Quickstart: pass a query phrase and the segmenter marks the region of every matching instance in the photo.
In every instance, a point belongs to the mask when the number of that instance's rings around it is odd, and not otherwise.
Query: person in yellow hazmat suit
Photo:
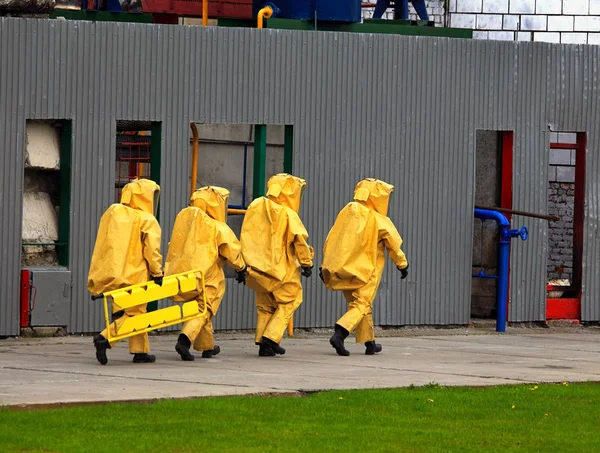
[[[184,361],[193,361],[195,357],[190,352],[190,347],[202,352],[202,358],[209,358],[220,353],[220,347],[214,344],[212,321],[225,294],[226,284],[223,268],[224,261],[236,271],[238,283],[244,283],[246,266],[241,253],[241,245],[233,232],[226,223],[229,191],[221,187],[210,186],[195,190],[190,199],[190,206],[182,210],[176,218],[169,246],[165,267],[165,275],[171,275],[195,269],[201,269],[204,275],[205,282],[207,310],[205,315],[185,323],[179,336],[175,349]],[[197,299],[201,312],[203,308],[201,279],[198,279],[196,291],[176,296],[172,299],[179,302]]]
[[[255,342],[259,347],[259,356],[272,356],[285,353],[285,349],[280,346],[282,336],[294,313],[302,302],[302,291],[301,276],[310,277],[312,273],[314,250],[307,242],[308,234],[298,214],[306,182],[302,179],[288,174],[277,174],[269,179],[267,186],[267,196],[255,199],[248,208],[242,226],[240,238],[243,256],[247,266],[246,285],[256,292],[257,322]]]
[[[103,215],[101,219],[88,275],[88,290],[95,295],[151,280],[162,286],[163,273],[160,248],[161,236],[161,228],[155,217],[157,211],[160,188],[153,180],[138,179],[124,186],[122,191],[121,202],[111,205]],[[149,363],[155,361],[155,356],[150,354],[148,334],[145,333],[129,338],[129,350],[133,356],[133,363]],[[105,330],[94,338],[97,360],[104,366],[107,362],[106,350],[111,347]],[[127,309],[115,316],[122,315],[110,325],[111,333],[115,335],[119,328],[127,318],[147,312],[145,305]]]
[[[385,250],[402,275],[401,280],[408,276],[408,262],[401,248],[403,242],[395,226],[387,215],[390,195],[395,187],[379,180],[369,178],[357,183],[354,195],[354,201],[346,205],[339,214],[327,237],[324,248],[324,256],[319,275],[328,289],[342,291],[349,305],[347,312],[336,322],[334,334],[329,342],[340,356],[347,356],[351,353],[344,348],[344,341],[351,331],[356,330],[356,343],[365,343],[367,356],[381,352],[382,346],[375,341],[372,313],[372,306],[383,273],[385,261]]]

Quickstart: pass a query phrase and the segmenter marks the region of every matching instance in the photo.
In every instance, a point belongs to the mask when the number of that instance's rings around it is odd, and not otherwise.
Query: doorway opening
[[[581,306],[584,208],[585,188],[586,133],[581,132],[575,133],[553,132],[550,140],[548,182],[548,214],[559,216],[561,220],[549,222],[548,241],[546,319],[580,319]]]
[[[512,209],[512,165],[514,133],[510,131],[476,130],[476,167],[474,205],[490,209],[499,208]],[[471,318],[488,319],[497,318],[497,299],[498,251],[499,230],[495,222],[489,221],[485,222],[479,219],[473,219],[472,283],[471,298]],[[510,214],[505,216],[510,220]]]

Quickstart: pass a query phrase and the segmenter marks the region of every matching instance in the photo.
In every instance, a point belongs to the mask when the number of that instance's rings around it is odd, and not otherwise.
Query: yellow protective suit
[[[149,281],[151,276],[156,277],[162,276],[162,257],[160,252],[161,228],[154,215],[157,207],[160,188],[153,180],[139,179],[125,185],[122,191],[121,202],[111,205],[103,215],[101,219],[88,275],[88,289],[94,295]],[[129,338],[129,350],[131,354],[149,353],[148,334],[146,333]],[[146,305],[125,309],[123,316],[111,324],[111,335],[115,335],[122,323],[129,317],[145,313]],[[106,338],[106,329],[100,334]]]
[[[171,275],[195,269],[201,269],[205,277],[207,312],[205,316],[186,322],[181,333],[186,335],[197,351],[208,351],[214,349],[212,319],[216,314],[225,292],[226,282],[223,266],[225,262],[237,271],[243,270],[245,265],[241,252],[241,245],[233,232],[225,222],[227,213],[229,191],[221,187],[209,186],[196,190],[192,195],[190,201],[191,206],[182,210],[176,218],[169,246],[165,267],[165,275]],[[203,310],[201,282],[199,278],[196,291],[181,295],[172,299],[179,302],[197,299],[200,310]]]
[[[241,230],[240,238],[244,259],[248,267],[247,286],[256,291],[257,317],[256,340],[257,345],[265,337],[279,344],[286,328],[294,312],[302,303],[301,266],[313,267],[314,249],[307,244],[308,234],[298,214],[303,190],[306,184],[303,179],[286,174],[279,174],[270,178],[267,184],[267,196],[256,199],[248,207]]]
[[[374,330],[372,316],[372,306],[384,269],[386,248],[389,256],[399,269],[406,269],[408,264],[405,254],[401,251],[402,240],[397,230],[387,215],[390,195],[393,190],[393,186],[382,181],[369,178],[358,183],[355,190],[354,201],[345,206],[339,214],[325,242],[322,269],[324,284],[331,290],[342,290],[349,305],[348,311],[336,322],[350,333],[356,329],[356,342],[362,343],[374,340]]]

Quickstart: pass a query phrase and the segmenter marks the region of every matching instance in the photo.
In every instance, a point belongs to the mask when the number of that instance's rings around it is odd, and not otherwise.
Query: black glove
[[[322,267],[319,267],[319,277],[323,283],[325,283],[324,280],[323,274],[322,271]]]
[[[245,282],[247,274],[247,268],[245,268],[239,271],[236,271],[237,275],[236,277],[236,281],[239,283],[243,283],[245,286]]]
[[[302,270],[301,271],[302,275],[308,278],[309,277],[312,275],[312,266],[302,266]]]
[[[153,277],[155,276],[151,277],[153,282],[158,285],[161,286],[162,286],[163,282],[163,276],[161,276]]]
[[[406,278],[408,275],[408,265],[403,269],[398,268],[398,269],[401,273],[402,274],[401,278],[402,280]]]

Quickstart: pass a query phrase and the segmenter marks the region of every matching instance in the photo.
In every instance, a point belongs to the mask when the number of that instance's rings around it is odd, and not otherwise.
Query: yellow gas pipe
[[[198,154],[198,149],[199,137],[197,127],[195,123],[190,123],[190,127],[192,131],[193,139],[192,158],[191,179],[191,183],[190,198],[196,189],[197,181]]]
[[[208,0],[202,0],[202,24],[203,26],[207,26],[208,24]]]
[[[267,6],[259,10],[258,15],[258,19],[257,28],[262,29],[263,27],[263,22],[265,18],[267,19],[271,17],[273,13],[273,9],[271,7]]]

